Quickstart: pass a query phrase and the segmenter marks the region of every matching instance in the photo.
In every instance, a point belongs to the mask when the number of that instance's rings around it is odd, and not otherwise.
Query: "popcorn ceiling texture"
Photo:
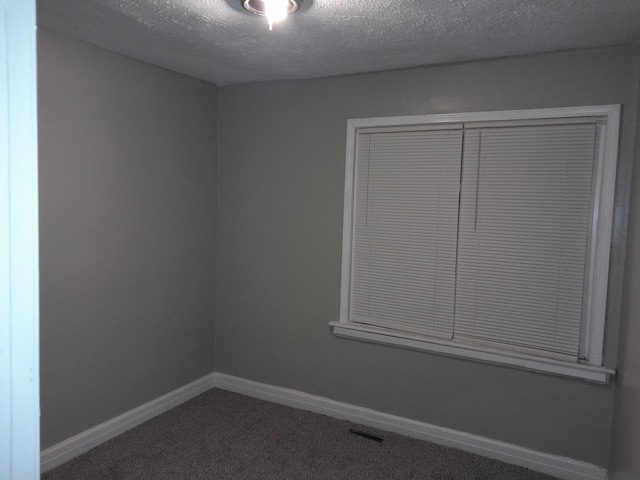
[[[366,72],[497,57],[633,43],[640,43],[640,0],[305,0],[298,12],[269,31],[265,19],[245,12],[237,0],[38,0],[38,26],[69,35],[112,51],[222,85],[280,79],[297,79]]]

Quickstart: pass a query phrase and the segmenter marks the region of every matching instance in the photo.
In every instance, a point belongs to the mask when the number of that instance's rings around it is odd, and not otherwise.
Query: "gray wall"
[[[640,289],[640,123],[637,124],[635,159],[632,184],[627,245],[627,259],[625,273],[624,290],[620,336],[619,371],[615,406],[611,472],[613,480],[636,480],[640,478],[640,407],[640,297],[638,293]],[[640,69],[640,57],[635,63]],[[638,86],[640,92],[640,82]],[[638,109],[640,113],[640,103]]]
[[[601,385],[333,337],[327,324],[339,316],[340,273],[346,125],[347,118],[620,103],[624,111],[612,257],[606,363],[615,367],[629,179],[635,129],[638,75],[634,64],[638,50],[630,47],[555,54],[326,79],[227,86],[221,89],[218,239],[219,247],[215,358],[217,371],[302,391],[605,466],[609,460],[614,387]]]
[[[213,371],[213,342],[215,234],[217,86],[142,63],[42,30],[38,31],[41,273],[41,363],[42,445],[43,449]]]
[[[634,176],[628,243],[625,234],[639,83],[637,48],[585,51],[317,80],[218,87],[39,30],[42,447],[45,448],[213,371],[217,371],[299,390],[606,466],[612,453],[612,471],[619,479],[638,478],[640,367],[638,352],[640,313],[637,293],[640,281],[640,175]],[[616,366],[618,327],[621,332],[620,357],[621,379],[616,388],[337,338],[331,334],[327,322],[338,320],[346,118],[562,106],[622,103],[624,110],[611,272],[606,364]],[[220,122],[220,176],[217,180],[216,124]],[[616,391],[614,443],[609,452]],[[640,166],[640,145],[635,155],[636,171]]]

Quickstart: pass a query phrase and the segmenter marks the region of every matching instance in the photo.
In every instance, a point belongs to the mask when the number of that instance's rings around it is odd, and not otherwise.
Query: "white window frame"
[[[349,119],[347,123],[347,133],[342,258],[340,319],[330,324],[336,336],[395,346],[541,372],[578,378],[599,383],[607,383],[615,370],[603,366],[603,355],[609,263],[619,137],[620,105],[603,105],[521,110]],[[593,219],[586,268],[588,272],[585,282],[585,307],[581,347],[581,355],[584,359],[576,363],[479,345],[471,345],[452,340],[447,340],[401,332],[349,322],[351,277],[352,267],[354,182],[356,140],[359,129],[378,127],[396,127],[494,121],[538,120],[581,117],[597,117],[599,125],[596,152],[595,180],[593,194]]]

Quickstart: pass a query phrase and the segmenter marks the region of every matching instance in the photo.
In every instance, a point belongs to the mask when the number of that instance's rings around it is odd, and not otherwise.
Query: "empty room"
[[[640,89],[640,1],[451,0],[37,0],[32,52],[37,63],[37,232],[39,260],[39,471],[44,479],[356,478],[640,480]],[[6,479],[30,479],[7,466]]]

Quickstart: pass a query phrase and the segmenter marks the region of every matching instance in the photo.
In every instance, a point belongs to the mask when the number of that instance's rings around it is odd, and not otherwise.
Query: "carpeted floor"
[[[551,480],[551,477],[468,453],[318,415],[220,390],[214,389],[103,444],[75,459],[42,475],[43,480],[87,480],[100,479],[123,480],[147,480],[183,479],[193,480],[256,479],[260,480],[283,479],[330,479],[369,480],[386,479],[463,480]],[[384,437],[381,443],[352,434],[349,428],[356,428]]]

